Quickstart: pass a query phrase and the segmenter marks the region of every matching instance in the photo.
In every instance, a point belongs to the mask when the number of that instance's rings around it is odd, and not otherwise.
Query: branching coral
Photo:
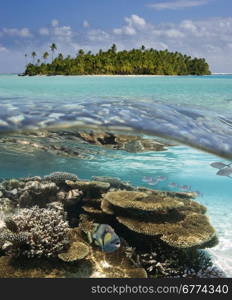
[[[62,213],[56,210],[50,209],[39,209],[37,206],[30,209],[22,209],[19,214],[12,217],[10,221],[8,219],[6,225],[9,229],[4,233],[2,234],[1,239],[11,243],[11,247],[8,247],[6,251],[8,255],[17,256],[27,256],[28,258],[37,257],[53,257],[65,250],[69,242],[68,237],[69,228],[67,222],[64,221],[64,217]]]
[[[52,173],[44,177],[44,178],[46,181],[50,181],[54,182],[58,184],[62,184],[63,183],[67,180],[73,181],[77,181],[78,179],[78,178],[75,174],[64,172],[55,172],[53,173]]]

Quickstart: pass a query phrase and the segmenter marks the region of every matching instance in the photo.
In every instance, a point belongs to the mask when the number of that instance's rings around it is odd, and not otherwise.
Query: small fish
[[[228,167],[232,164],[228,164],[228,165],[221,162],[214,162],[209,165],[212,166],[214,168],[218,169],[222,169],[226,167]]]
[[[167,177],[163,176],[159,176],[155,179],[159,181],[163,181],[167,180]]]
[[[142,181],[147,183],[148,182],[154,181],[153,180],[153,178],[148,176],[144,176],[142,179]]]
[[[177,186],[177,185],[174,181],[173,183],[169,183],[168,186],[168,187],[172,188],[176,188]]]
[[[148,177],[147,182],[150,183],[148,182],[153,182],[154,180],[154,178],[150,177]]]
[[[151,180],[153,181],[149,181],[148,184],[153,186],[158,184],[159,182],[159,180]]]
[[[102,251],[109,253],[116,251],[120,246],[121,244],[120,239],[111,226],[106,224],[95,224],[93,232],[91,234],[92,240],[97,246],[101,247]]]
[[[191,187],[187,185],[182,185],[184,186],[180,186],[180,189],[183,191],[188,191],[192,188]]]
[[[221,176],[225,176],[230,177],[230,176],[232,173],[232,168],[228,167],[226,168],[221,169],[215,174]]]

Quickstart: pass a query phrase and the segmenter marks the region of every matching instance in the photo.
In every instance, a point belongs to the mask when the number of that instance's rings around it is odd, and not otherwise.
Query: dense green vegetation
[[[163,50],[159,51],[154,49],[147,49],[143,46],[139,49],[126,50],[118,52],[115,43],[110,49],[106,51],[99,50],[97,54],[92,54],[90,50],[87,54],[81,49],[73,59],[71,56],[64,57],[61,53],[53,59],[57,46],[53,43],[50,47],[52,54],[52,63],[47,63],[50,54],[46,51],[42,56],[42,63],[39,58],[35,64],[35,60],[37,56],[35,51],[32,52],[32,63],[27,64],[24,75],[88,75],[92,74],[121,75],[128,75],[132,74],[139,75],[145,74],[152,75],[210,75],[209,66],[204,58],[195,58],[176,52],[170,52],[167,50]]]

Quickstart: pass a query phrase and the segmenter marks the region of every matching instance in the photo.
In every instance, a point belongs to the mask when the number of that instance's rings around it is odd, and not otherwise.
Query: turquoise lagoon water
[[[28,128],[42,128],[52,125],[67,126],[71,124],[94,126],[113,126],[114,130],[124,129],[130,134],[134,130],[142,134],[164,136],[182,142],[161,152],[129,153],[122,151],[109,150],[94,146],[89,146],[92,152],[83,159],[64,157],[38,151],[33,153],[8,151],[4,148],[0,149],[0,178],[10,178],[43,175],[56,171],[66,171],[78,174],[79,177],[89,179],[93,176],[108,176],[117,177],[130,182],[134,185],[152,187],[143,181],[144,176],[156,177],[161,175],[167,178],[153,188],[177,191],[180,188],[169,188],[169,183],[175,182],[178,186],[189,185],[192,191],[200,191],[198,201],[207,206],[211,221],[217,231],[220,243],[210,251],[216,263],[225,271],[228,276],[232,277],[232,194],[232,178],[215,175],[217,170],[211,167],[210,163],[217,161],[228,163],[232,156],[231,138],[232,86],[232,76],[170,77],[149,76],[129,77],[89,77],[66,77],[62,76],[52,77],[19,77],[12,75],[0,75],[0,127],[3,137],[7,135],[7,131]],[[206,150],[212,153],[204,152],[196,148]]]

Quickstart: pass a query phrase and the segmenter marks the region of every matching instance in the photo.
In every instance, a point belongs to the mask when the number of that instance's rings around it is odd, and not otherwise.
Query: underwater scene
[[[0,278],[194,278],[219,278],[232,277],[232,199],[231,195],[232,181],[232,75],[188,76],[50,76],[22,77],[14,75],[0,75]]]

